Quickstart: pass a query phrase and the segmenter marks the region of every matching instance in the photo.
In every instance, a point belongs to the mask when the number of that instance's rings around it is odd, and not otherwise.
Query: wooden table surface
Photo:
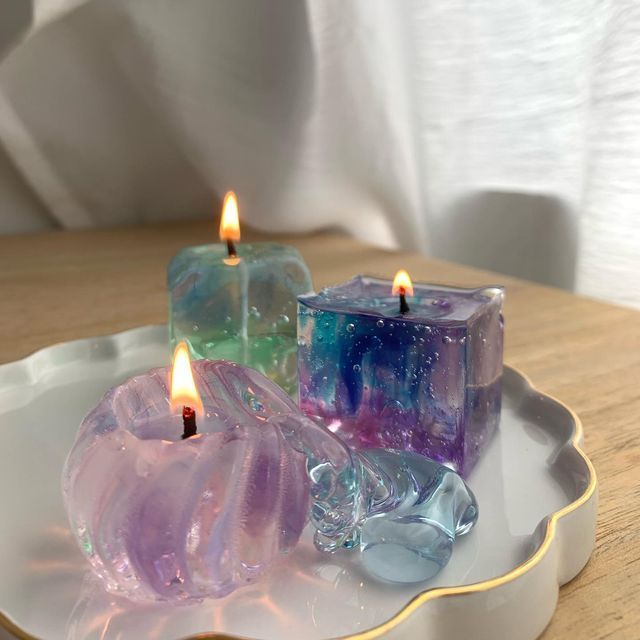
[[[399,267],[407,268],[415,280],[468,285],[499,283],[507,285],[505,361],[525,371],[538,388],[563,400],[579,414],[584,424],[587,451],[597,470],[601,490],[596,551],[584,571],[561,591],[558,609],[543,638],[547,640],[573,638],[640,638],[640,359],[640,313],[538,285],[416,255],[383,251],[333,233],[273,238],[297,246],[310,266],[316,288],[338,282],[358,273],[391,277]],[[194,222],[98,231],[66,232],[0,237],[0,363],[23,357],[37,349],[56,342],[109,333],[141,325],[166,322],[165,264],[184,245],[206,243],[217,238],[214,223]],[[245,240],[261,236],[245,232]]]

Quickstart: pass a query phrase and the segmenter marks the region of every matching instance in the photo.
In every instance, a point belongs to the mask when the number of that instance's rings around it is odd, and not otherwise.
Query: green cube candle
[[[239,237],[239,232],[224,232],[224,214],[220,235],[228,242],[184,248],[169,263],[167,280],[170,303],[170,344],[172,351],[180,340],[188,341],[193,358],[226,359],[253,367],[276,382],[293,396],[297,391],[297,339],[296,334],[297,296],[313,290],[309,270],[296,248],[274,243],[234,243]],[[226,203],[233,194],[227,194]]]

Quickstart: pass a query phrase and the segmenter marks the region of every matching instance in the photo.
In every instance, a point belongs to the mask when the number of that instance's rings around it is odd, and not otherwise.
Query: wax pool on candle
[[[170,300],[170,339],[172,348],[181,340],[188,341],[194,358],[224,359],[248,365],[260,371],[291,393],[295,393],[296,378],[296,296],[312,289],[310,274],[299,252],[292,247],[271,243],[238,243],[235,247],[237,258],[229,258],[226,244],[218,243],[184,249],[173,258],[168,269],[168,285]]]
[[[398,296],[392,295],[392,282],[359,276],[343,284],[299,297],[298,336],[299,389],[300,407],[309,415],[317,417],[355,448],[386,447],[415,451],[447,464],[464,475],[468,474],[497,427],[500,412],[503,339],[502,307],[503,291],[500,287],[464,289],[431,285],[414,285],[413,295],[405,297],[410,310],[400,314]]]

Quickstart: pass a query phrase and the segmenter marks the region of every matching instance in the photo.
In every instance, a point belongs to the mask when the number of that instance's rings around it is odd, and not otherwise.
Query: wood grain
[[[383,251],[332,233],[274,238],[298,246],[310,267],[317,287],[340,281],[358,273],[391,277],[397,268],[406,267],[416,280],[467,285],[506,284],[506,361],[528,373],[538,388],[560,398],[577,411],[585,426],[586,448],[598,471],[600,486],[600,508],[596,551],[583,573],[561,590],[559,607],[543,638],[549,640],[572,638],[640,638],[640,312],[593,301],[558,290],[420,256]],[[217,237],[213,223],[196,222],[98,231],[64,232],[0,238],[0,361],[11,361],[55,342],[114,332],[139,325],[166,322],[165,266],[170,257],[184,245],[205,243]],[[246,240],[259,235],[245,232]]]

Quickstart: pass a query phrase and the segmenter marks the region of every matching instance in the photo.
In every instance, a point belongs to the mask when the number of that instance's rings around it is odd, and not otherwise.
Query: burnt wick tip
[[[184,430],[182,435],[182,439],[186,439],[196,434],[197,430],[196,419],[196,413],[194,409],[188,406],[184,406],[182,414],[183,422],[183,426]]]
[[[405,314],[409,312],[410,310],[409,306],[406,300],[405,294],[406,293],[402,292],[399,294],[400,312],[401,314]]]

